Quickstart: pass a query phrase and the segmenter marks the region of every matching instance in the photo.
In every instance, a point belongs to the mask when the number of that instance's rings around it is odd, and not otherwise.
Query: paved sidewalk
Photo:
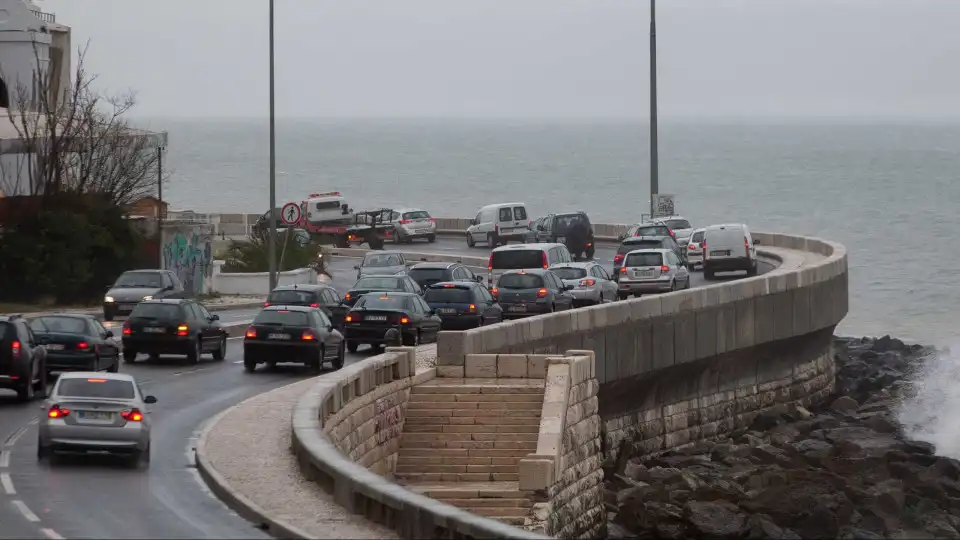
[[[303,477],[291,451],[291,418],[294,405],[301,395],[316,384],[316,379],[312,378],[256,396],[222,413],[206,434],[203,446],[198,451],[231,491],[259,507],[257,511],[286,527],[297,530],[310,539],[398,539],[394,531],[348,512],[336,504],[331,497],[316,484]],[[432,344],[418,348],[418,371],[425,369],[435,361],[436,346]]]

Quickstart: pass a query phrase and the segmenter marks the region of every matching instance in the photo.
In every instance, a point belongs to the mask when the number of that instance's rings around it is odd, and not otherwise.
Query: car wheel
[[[315,375],[319,375],[321,373],[323,364],[325,357],[325,348],[321,346],[318,353],[317,357],[310,361],[309,361],[307,365],[311,374]]]
[[[416,347],[420,345],[421,339],[419,329],[410,337],[404,336],[402,341],[404,346],[411,346]]]
[[[101,365],[99,354],[95,355],[95,356],[91,366],[91,371],[95,372],[99,372],[100,370],[100,363]]]
[[[348,351],[352,354],[357,352],[359,345],[360,344],[354,341],[347,341],[347,345],[346,346]]]
[[[220,343],[217,350],[214,351],[212,355],[215,361],[221,361],[225,359],[227,346],[227,340],[226,336],[223,336],[220,341]]]
[[[125,465],[129,468],[135,469],[139,467],[143,459],[143,452],[139,450],[134,450],[130,455],[125,457]]]
[[[37,460],[42,461],[50,456],[50,448],[42,444],[42,442],[38,436],[37,447]]]
[[[41,365],[38,375],[38,380],[34,387],[34,398],[45,399],[47,396],[48,374],[45,365]]]
[[[198,364],[200,359],[201,353],[201,342],[199,338],[193,342],[192,349],[188,352],[187,357],[188,362],[192,364]]]
[[[671,283],[670,291],[673,292],[678,290],[676,279],[674,279]]]
[[[119,353],[113,357],[111,366],[106,370],[110,373],[118,373],[119,371],[120,356]]]
[[[475,246],[475,242],[471,234],[467,232],[466,238],[467,247],[472,248]]]
[[[21,387],[16,390],[18,400],[22,402],[26,402],[30,401],[34,399],[34,391],[33,374],[31,373],[26,379]]]
[[[623,301],[621,300],[626,300],[629,296],[629,294],[625,293],[618,292],[617,295],[617,299]]]
[[[123,359],[125,363],[134,363],[137,355],[136,351],[125,349],[123,352]]]
[[[704,268],[704,279],[708,280],[712,280],[715,279],[715,271]]]
[[[142,455],[142,462],[146,465],[150,463],[151,457],[150,443],[148,442],[147,448],[145,450]]]
[[[595,252],[595,248],[591,246],[587,248],[585,254],[588,259],[593,259],[594,257]]]
[[[494,248],[498,246],[498,240],[497,236],[493,233],[488,233],[487,238],[487,242],[490,248]]]
[[[244,358],[244,366],[245,372],[249,373],[253,373],[256,369],[257,365],[257,363],[251,360]]]
[[[338,351],[337,357],[332,361],[332,366],[334,370],[338,370],[342,368],[345,362],[345,356],[346,352],[345,349],[345,345],[343,341],[341,341]]]
[[[436,235],[434,234],[427,236],[427,241],[430,243],[435,243],[436,241]]]

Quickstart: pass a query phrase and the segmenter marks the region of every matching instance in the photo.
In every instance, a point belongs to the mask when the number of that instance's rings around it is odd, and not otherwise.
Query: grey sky
[[[277,0],[277,111],[280,116],[559,117],[647,117],[648,4],[646,0],[411,0],[373,1]],[[658,6],[661,113],[667,116],[854,116],[915,117],[960,116],[960,76],[956,69],[960,48],[960,0],[661,0]],[[267,0],[41,0],[40,7],[56,12],[59,22],[72,26],[76,45],[89,40],[88,68],[100,75],[99,84],[112,89],[134,88],[142,98],[138,113],[153,116],[265,116],[267,112]]]

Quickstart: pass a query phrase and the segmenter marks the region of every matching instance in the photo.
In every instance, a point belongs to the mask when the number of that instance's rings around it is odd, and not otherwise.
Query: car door
[[[418,306],[421,313],[422,321],[421,329],[427,331],[431,341],[436,341],[439,332],[441,327],[441,321],[439,317],[432,313],[432,309],[425,301],[422,297],[417,297],[413,299],[415,303]]]
[[[20,341],[27,344],[27,346],[31,352],[31,358],[35,359],[41,363],[41,366],[45,366],[46,352],[45,347],[39,344],[33,331],[27,324],[20,322],[20,324],[15,324],[18,328],[18,332],[20,335]]]
[[[201,334],[203,338],[203,348],[210,350],[216,349],[222,336],[222,331],[219,323],[215,321],[207,309],[199,303],[191,302],[190,305],[198,321],[197,323],[201,329]]]
[[[602,280],[604,297],[608,299],[615,299],[618,291],[618,285],[613,280],[611,276],[602,265],[596,265],[594,268]]]
[[[473,288],[473,292],[475,296],[475,302],[483,316],[484,320],[484,324],[496,323],[502,321],[502,311],[496,301],[485,287],[478,285]]]
[[[415,293],[421,296],[425,293],[416,281],[408,277],[404,280],[407,284],[407,292]]]
[[[101,346],[102,356],[113,357],[119,355],[119,344],[111,337],[107,337],[108,330],[97,320],[89,320],[92,332],[100,338],[102,343]]]

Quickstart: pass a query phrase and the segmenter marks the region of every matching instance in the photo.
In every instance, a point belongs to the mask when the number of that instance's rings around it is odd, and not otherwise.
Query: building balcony
[[[32,13],[40,20],[45,23],[56,23],[56,18],[55,14],[51,13],[44,12],[39,10],[31,10]]]

